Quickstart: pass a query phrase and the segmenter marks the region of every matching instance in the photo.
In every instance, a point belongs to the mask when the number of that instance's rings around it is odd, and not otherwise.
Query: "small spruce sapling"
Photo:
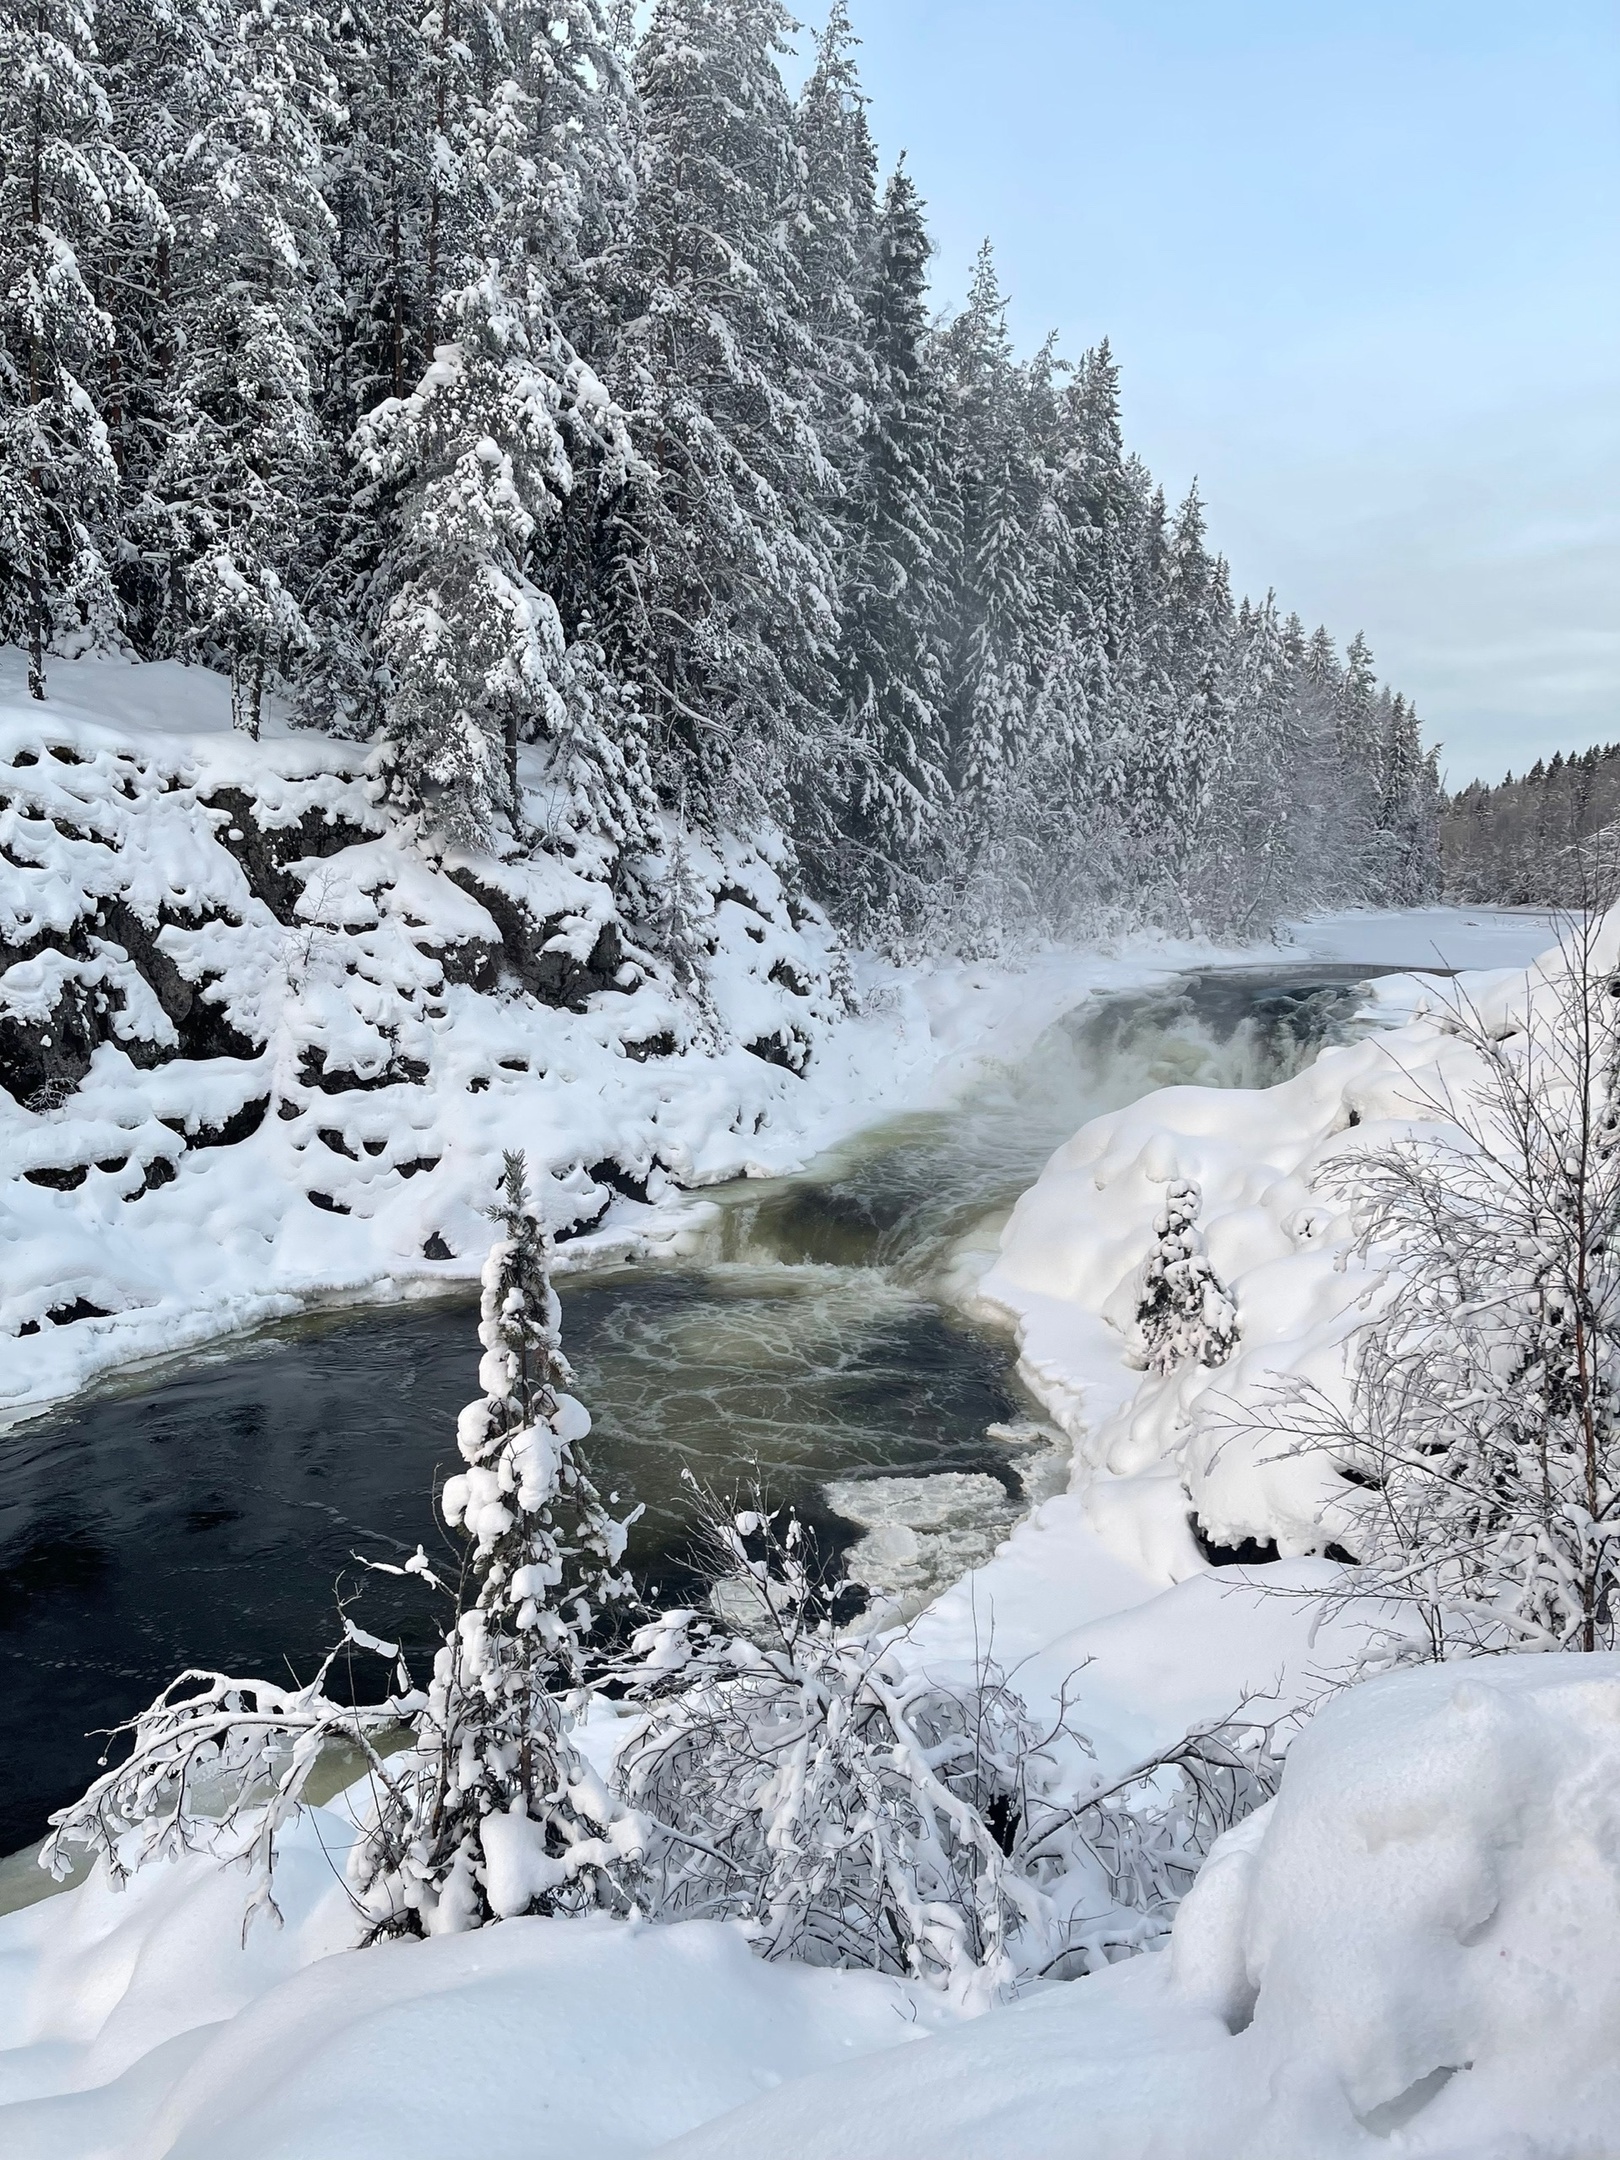
[[[529,1202],[523,1155],[508,1152],[495,1218],[501,1230],[483,1270],[481,1396],[461,1413],[457,1440],[466,1468],[443,1487],[442,1513],[465,1542],[457,1618],[437,1655],[411,1758],[395,1769],[374,1829],[358,1851],[350,1877],[376,1935],[457,1932],[515,1915],[625,1906],[646,1833],[583,1760],[571,1737],[586,1671],[586,1642],[602,1610],[630,1592],[623,1561],[628,1524],[611,1518],[573,1451],[590,1429],[589,1414],[566,1389],[572,1375],[559,1347],[560,1308],[548,1277],[546,1236]]]
[[[1197,1225],[1202,1196],[1196,1183],[1182,1179],[1170,1183],[1164,1208],[1155,1221],[1155,1244],[1142,1268],[1131,1347],[1134,1356],[1146,1369],[1163,1376],[1190,1359],[1214,1368],[1230,1359],[1240,1334],[1235,1305],[1213,1268]]]

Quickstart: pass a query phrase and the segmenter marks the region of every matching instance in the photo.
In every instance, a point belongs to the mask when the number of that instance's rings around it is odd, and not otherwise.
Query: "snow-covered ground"
[[[760,1964],[723,1928],[522,1920],[470,1936],[356,1952],[339,1871],[350,1830],[339,1802],[298,1823],[278,1885],[284,1923],[241,1931],[244,1878],[200,1856],[144,1873],[121,1895],[99,1879],[0,1920],[0,2152],[51,2160],[569,2155],[823,2153],[877,2160],[1044,2154],[1582,2156],[1612,2151],[1620,1984],[1620,1659],[1530,1660],[1369,1683],[1328,1703],[1295,1744],[1280,1798],[1225,1841],[1181,1911],[1172,1947],[963,2024],[926,1991],[883,1978]],[[850,1012],[825,926],[789,905],[762,850],[700,862],[718,1016],[711,1024],[621,932],[601,882],[559,861],[426,865],[388,832],[351,748],[310,737],[232,738],[217,685],[193,671],[60,667],[49,707],[0,700],[0,905],[12,963],[0,981],[1,1048],[39,1074],[25,1104],[0,1097],[0,1404],[38,1402],[113,1364],[330,1296],[390,1295],[473,1270],[500,1148],[528,1147],[560,1228],[612,1211],[571,1249],[630,1235],[677,1245],[693,1216],[678,1187],[788,1167],[882,1113],[943,1100],[1084,996],[1215,957],[1189,946],[1048,957],[1024,970],[864,971]],[[1380,1031],[1266,1092],[1176,1088],[1086,1126],[1023,1199],[972,1295],[1016,1328],[1024,1375],[1075,1447],[1071,1480],[918,1621],[907,1654],[946,1667],[991,1651],[1036,1710],[1063,1698],[1095,1751],[1074,1774],[1104,1777],[1256,1690],[1286,1706],[1322,1696],[1354,1648],[1353,1622],[1316,1629],[1319,1471],[1210,1438],[1198,1397],[1302,1370],[1330,1379],[1360,1289],[1347,1224],[1309,1184],[1315,1166],[1410,1116],[1413,1081],[1455,1067],[1437,986],[1402,977],[1379,989]],[[1129,1363],[1130,1296],[1170,1178],[1198,1184],[1201,1230],[1242,1325],[1236,1360],[1155,1379]],[[1548,937],[1536,919],[1437,909],[1298,925],[1294,951],[1370,965],[1523,968]],[[1201,1555],[1188,1515],[1211,1541],[1276,1540],[1270,1566],[1218,1569]],[[546,926],[561,973],[521,980],[522,924]],[[1481,1003],[1522,995],[1522,973],[1469,983]],[[65,1025],[83,1071],[49,1070]]]
[[[148,1872],[117,1896],[98,1881],[0,1921],[0,2148],[13,2160],[434,2160],[452,2151],[490,2160],[623,2160],[650,2152],[804,2160],[1068,2160],[1335,2160],[1395,2151],[1442,2160],[1603,2160],[1620,2116],[1620,1958],[1620,1657],[1509,1659],[1372,1681],[1331,1703],[1296,1743],[1279,1798],[1222,1840],[1178,1916],[1171,1947],[964,2022],[920,1987],[877,1976],[758,1963],[735,1933],[709,1922],[653,1927],[605,1920],[515,1920],[470,1936],[347,1950],[351,1918],[336,1872],[351,1831],[339,1806],[310,1812],[292,1832],[278,1881],[284,1924],[241,1931],[244,1878],[200,1855]]]

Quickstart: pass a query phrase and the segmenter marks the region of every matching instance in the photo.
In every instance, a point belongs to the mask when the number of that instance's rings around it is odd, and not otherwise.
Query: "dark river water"
[[[1051,1152],[1088,1118],[1165,1084],[1267,1085],[1350,1031],[1368,970],[1305,965],[1188,977],[1163,989],[1088,1003],[1054,1027],[1016,1068],[992,1074],[954,1109],[882,1125],[799,1178],[723,1191],[702,1260],[563,1279],[564,1341],[596,1428],[585,1452],[600,1486],[645,1507],[630,1549],[653,1594],[692,1591],[686,1469],[725,1490],[762,1476],[774,1498],[792,1500],[832,1545],[853,1534],[830,1513],[822,1488],[832,1479],[979,1470],[1018,1495],[1017,1471],[989,1428],[1021,1415],[1006,1338],[966,1324],[941,1298],[940,1279],[960,1241],[1005,1213]],[[476,1392],[476,1308],[461,1303],[366,1308],[283,1325],[95,1394],[0,1436],[0,1854],[26,1843],[95,1773],[102,1730],[129,1716],[185,1665],[307,1678],[334,1633],[334,1587],[359,1583],[358,1555],[396,1561],[422,1544],[442,1550],[433,1494],[453,1465],[455,1412]],[[415,1589],[372,1575],[358,1617],[421,1654],[430,1639]]]

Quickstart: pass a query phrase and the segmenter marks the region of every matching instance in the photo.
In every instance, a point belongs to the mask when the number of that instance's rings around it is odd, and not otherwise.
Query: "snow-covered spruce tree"
[[[1225,833],[1214,813],[1229,778],[1232,749],[1232,710],[1228,668],[1233,622],[1224,562],[1207,552],[1203,508],[1195,482],[1168,529],[1162,562],[1163,597],[1153,641],[1152,686],[1144,706],[1152,775],[1152,810],[1162,878],[1185,924],[1219,921],[1236,880]]]
[[[848,514],[840,506],[853,487],[872,386],[871,357],[865,335],[863,299],[877,222],[876,159],[854,56],[857,41],[844,0],[836,0],[816,45],[816,62],[793,111],[793,135],[800,159],[790,225],[799,301],[814,342],[810,371],[815,425],[839,486],[833,514],[842,527]]]
[[[627,227],[636,194],[636,146],[640,120],[633,85],[595,0],[548,1],[508,15],[514,77],[499,102],[483,168],[486,187],[502,206],[494,227],[509,284],[524,295],[532,318],[556,324],[566,391],[559,416],[575,481],[549,531],[543,575],[571,645],[579,641],[594,668],[606,666],[605,630],[617,598],[611,552],[601,544],[608,513],[647,472],[622,415],[603,392],[599,378],[613,350],[611,249]],[[618,759],[638,768],[645,746],[637,726],[621,741],[615,734],[616,715],[640,712],[635,683],[622,681],[597,700],[568,699],[586,734],[595,725],[609,764]]]
[[[514,71],[505,28],[519,11],[485,0],[344,0],[328,33],[327,49],[341,96],[342,116],[325,149],[321,181],[333,218],[334,309],[321,352],[319,410],[332,455],[330,484],[315,507],[320,568],[309,597],[320,649],[302,677],[300,707],[306,721],[350,735],[373,736],[381,725],[388,679],[381,628],[406,572],[406,496],[413,476],[408,458],[379,460],[361,424],[380,404],[403,402],[432,362],[440,338],[454,331],[455,298],[480,277],[490,252],[488,235],[501,207],[485,185],[489,108]]]
[[[168,0],[149,27],[119,11],[119,107],[138,108],[141,153],[169,221],[152,275],[138,278],[129,301],[144,378],[132,391],[138,415],[126,432],[125,519],[148,649],[198,657],[231,673],[236,724],[256,736],[266,683],[314,648],[303,599],[315,566],[314,533],[328,458],[315,407],[314,359],[333,309],[330,214],[320,189],[322,143],[337,114],[321,38],[307,18],[286,5],[235,13],[206,0]]]
[[[837,1590],[819,1577],[793,1515],[711,1505],[706,1521],[722,1572],[724,1625],[687,1610],[666,1615],[635,1638],[646,1724],[618,1759],[623,1797],[649,1818],[649,1853],[641,1894],[654,1917],[741,1919],[760,1954],[824,1965],[868,1967],[927,1980],[971,2007],[991,2001],[1048,1954],[1047,1910],[1042,1893],[1011,1864],[991,1825],[1021,1818],[1024,1780],[1038,1771],[1036,1739],[1019,1702],[993,1674],[968,1693],[932,1681],[902,1660],[892,1639],[839,1632],[830,1617]]]
[[[1313,830],[1319,771],[1300,706],[1297,677],[1272,591],[1257,608],[1240,611],[1231,693],[1232,758],[1230,800],[1237,819],[1232,833],[1238,878],[1227,918],[1237,927],[1270,924],[1291,907],[1306,905],[1317,864]]]
[[[431,359],[438,332],[437,311],[446,289],[464,282],[467,233],[484,209],[466,165],[467,111],[477,80],[490,78],[506,57],[496,10],[462,0],[345,0],[333,18],[328,49],[344,112],[327,152],[325,191],[335,219],[334,256],[341,298],[328,392],[329,421],[340,440],[376,403],[407,394]]]
[[[1145,761],[1144,665],[1138,568],[1144,512],[1140,472],[1125,455],[1121,423],[1118,367],[1106,342],[1083,355],[1064,394],[1054,480],[1058,512],[1067,524],[1073,570],[1066,611],[1065,652],[1057,654],[1046,697],[1067,699],[1078,749],[1071,771],[1072,793],[1062,807],[1073,831],[1084,832],[1088,899],[1107,913],[1151,880],[1151,867],[1142,861],[1141,838],[1148,821],[1137,816]]]
[[[611,1519],[573,1451],[589,1431],[589,1415],[566,1390],[571,1374],[559,1346],[559,1307],[548,1277],[545,1235],[529,1204],[523,1155],[508,1153],[496,1219],[502,1231],[483,1268],[481,1397],[461,1413],[457,1438],[466,1469],[446,1482],[441,1503],[446,1522],[465,1539],[465,1564],[456,1621],[438,1654],[410,1753],[390,1760],[374,1827],[355,1850],[349,1876],[372,1935],[453,1933],[519,1914],[626,1905],[646,1828],[611,1797],[572,1743],[570,1699],[585,1680],[585,1642],[606,1606],[628,1595],[622,1565],[627,1525]]]
[[[955,783],[963,799],[966,829],[976,840],[997,826],[1000,796],[1022,757],[1033,710],[1035,654],[1040,650],[1042,481],[1032,437],[1028,374],[1014,362],[1005,316],[1006,305],[988,241],[980,251],[966,308],[951,326],[945,342],[951,383],[961,540],[958,648],[949,703]]]
[[[1348,1480],[1324,1525],[1358,1560],[1330,1601],[1372,1611],[1376,1656],[1397,1662],[1505,1651],[1609,1649],[1620,1639],[1620,988],[1609,931],[1597,911],[1566,922],[1561,957],[1528,990],[1521,1013],[1493,1019],[1459,1002],[1450,1026],[1475,1057],[1476,1076],[1458,1089],[1412,1089],[1411,1108],[1423,1126],[1411,1139],[1337,1158],[1331,1187],[1361,1213],[1365,1249],[1387,1269],[1387,1295],[1351,1341],[1348,1399],[1312,1387],[1287,1391],[1254,1421],[1289,1447],[1327,1451]]]
[[[618,334],[608,376],[648,470],[611,506],[602,542],[614,567],[612,608],[602,608],[597,624],[613,663],[645,690],[660,793],[673,801],[684,777],[696,821],[780,819],[822,754],[834,625],[832,535],[822,507],[830,472],[812,422],[814,346],[805,321],[784,214],[799,173],[791,110],[777,64],[790,22],[779,0],[659,0],[635,55],[635,79],[645,119],[642,182],[630,231],[609,262]]]
[[[585,828],[619,847],[642,834],[650,811],[642,725],[633,691],[613,679],[602,637],[592,620],[594,509],[603,495],[622,491],[635,464],[622,416],[560,328],[554,292],[581,279],[580,236],[601,237],[603,179],[580,108],[621,80],[603,43],[589,44],[590,9],[570,16],[578,51],[533,19],[510,16],[513,67],[462,120],[460,172],[489,205],[480,261],[447,306],[446,327],[455,331],[409,398],[388,400],[361,423],[354,445],[374,498],[386,498],[392,534],[372,582],[373,603],[388,594],[377,640],[388,671],[383,750],[396,796],[459,845],[485,840],[503,823],[523,835],[516,766],[520,742],[539,739],[557,745],[551,792]]]
[[[1391,905],[1416,905],[1438,898],[1440,890],[1438,821],[1441,792],[1435,751],[1424,752],[1416,712],[1400,693],[1381,699],[1383,727],[1378,824],[1387,862],[1386,891]]]
[[[1155,1221],[1155,1243],[1140,1272],[1130,1346],[1133,1358],[1154,1373],[1167,1374],[1190,1359],[1212,1368],[1228,1361],[1240,1335],[1236,1308],[1209,1259],[1197,1222],[1203,1198],[1195,1182],[1178,1178],[1167,1189],[1165,1204]]]
[[[560,420],[565,392],[556,344],[493,263],[459,298],[456,340],[443,345],[412,395],[380,406],[357,432],[358,453],[377,483],[404,483],[394,591],[379,636],[390,684],[383,728],[384,762],[394,797],[455,845],[478,845],[503,824],[518,831],[517,750],[526,733],[563,733],[569,716],[558,682],[566,645],[556,606],[535,575],[545,533],[574,481]]]
[[[888,183],[867,276],[863,332],[870,389],[859,459],[841,514],[846,534],[840,605],[840,685],[850,750],[849,791],[840,806],[834,859],[821,868],[840,916],[859,936],[894,945],[916,935],[937,877],[950,791],[943,705],[949,616],[949,527],[941,505],[942,390],[927,349],[927,265],[930,248],[916,189],[902,163]]]
[[[45,651],[59,635],[102,642],[117,633],[119,615],[107,569],[117,475],[104,417],[95,400],[96,374],[114,343],[114,321],[94,291],[115,212],[156,227],[162,211],[112,134],[113,116],[102,81],[94,33],[94,0],[5,0],[0,6],[0,639],[27,645],[31,694],[45,697]]]

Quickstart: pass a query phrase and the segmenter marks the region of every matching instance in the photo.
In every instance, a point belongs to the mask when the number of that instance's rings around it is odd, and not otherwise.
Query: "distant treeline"
[[[1611,744],[1537,763],[1517,780],[1511,773],[1495,788],[1476,781],[1443,803],[1440,831],[1446,894],[1457,900],[1509,904],[1568,902],[1580,898],[1583,878],[1577,845],[1613,827],[1620,818],[1620,744]]]

